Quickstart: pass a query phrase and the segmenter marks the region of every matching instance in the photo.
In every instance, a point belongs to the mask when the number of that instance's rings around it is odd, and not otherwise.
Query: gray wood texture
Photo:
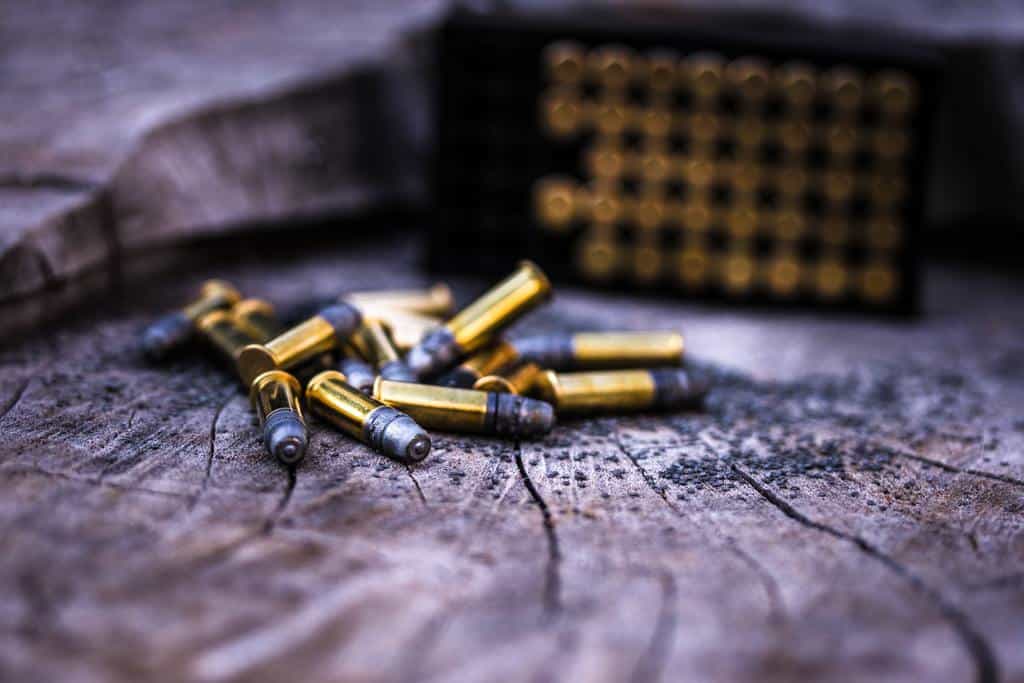
[[[146,366],[135,352],[135,335],[148,318],[188,296],[202,278],[216,274],[285,305],[341,289],[423,284],[413,247],[345,245],[254,251],[231,266],[196,264],[109,296],[62,325],[24,337],[0,353],[0,678],[7,680],[571,680],[575,681],[1024,680],[1024,356],[1022,282],[989,275],[932,269],[926,316],[917,323],[730,310],[559,289],[555,302],[523,323],[531,329],[678,328],[685,332],[692,358],[714,370],[717,380],[705,412],[567,421],[540,443],[437,434],[434,453],[420,466],[408,469],[317,423],[307,461],[291,473],[264,455],[245,398],[215,363],[197,354],[163,367]],[[485,283],[457,281],[463,300]]]

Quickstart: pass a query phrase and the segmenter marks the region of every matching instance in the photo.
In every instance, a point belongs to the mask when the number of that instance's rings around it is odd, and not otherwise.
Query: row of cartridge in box
[[[206,282],[196,302],[153,323],[142,336],[143,351],[158,361],[197,336],[225,357],[246,388],[261,423],[266,450],[286,464],[296,464],[306,453],[308,434],[303,404],[321,419],[384,454],[404,462],[421,461],[430,451],[429,429],[487,434],[517,439],[543,436],[554,426],[555,416],[691,406],[703,400],[707,384],[682,367],[683,338],[676,332],[603,332],[540,335],[507,340],[501,332],[552,295],[547,276],[532,262],[523,262],[512,274],[454,315],[451,291],[443,284],[425,290],[352,292],[282,333],[269,302],[244,298],[231,284],[217,280]]]

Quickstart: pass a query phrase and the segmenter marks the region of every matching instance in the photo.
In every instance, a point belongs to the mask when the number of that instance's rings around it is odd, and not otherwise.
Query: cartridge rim
[[[255,406],[258,394],[267,384],[273,381],[282,382],[288,384],[297,395],[302,395],[302,388],[298,380],[291,373],[278,369],[273,369],[260,374],[253,379],[250,385],[249,398],[251,403]]]
[[[237,369],[246,384],[251,385],[256,378],[269,371],[279,369],[279,364],[273,352],[262,344],[250,344],[242,349],[238,356],[237,363]]]
[[[529,270],[533,276],[539,281],[543,300],[549,299],[552,295],[553,288],[548,277],[540,267],[532,260],[524,259],[517,264],[518,267]]]
[[[203,283],[200,290],[201,298],[210,298],[219,296],[225,298],[232,306],[241,300],[242,296],[239,290],[233,285],[225,280],[219,279],[210,279]]]

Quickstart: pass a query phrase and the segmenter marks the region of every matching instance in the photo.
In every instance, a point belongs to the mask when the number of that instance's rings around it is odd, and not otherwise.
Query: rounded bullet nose
[[[710,387],[709,379],[705,373],[676,368],[661,368],[651,370],[651,376],[654,380],[656,394],[655,407],[670,409],[675,408],[698,407],[702,402]]]
[[[152,361],[158,361],[163,360],[177,348],[185,344],[192,335],[192,323],[183,313],[176,313],[161,318],[148,327],[144,332],[141,339],[141,349],[146,358]]]
[[[389,421],[381,435],[381,451],[391,457],[404,461],[420,461],[428,455],[431,448],[431,442],[429,436],[420,425],[406,415],[400,414]]]
[[[425,434],[414,437],[410,442],[405,454],[410,460],[418,462],[424,459],[429,453],[431,449],[431,441]]]
[[[540,400],[523,398],[520,412],[521,416],[520,423],[523,435],[529,437],[542,436],[551,431],[555,424],[555,412],[551,404]]]
[[[294,464],[302,460],[305,454],[308,443],[308,437],[305,424],[297,414],[290,410],[283,409],[274,412],[267,418],[264,428],[264,440],[267,451],[283,463],[289,465]]]
[[[327,321],[334,329],[337,336],[341,338],[347,338],[357,329],[362,322],[362,316],[359,310],[347,303],[337,303],[320,310],[317,315]]]

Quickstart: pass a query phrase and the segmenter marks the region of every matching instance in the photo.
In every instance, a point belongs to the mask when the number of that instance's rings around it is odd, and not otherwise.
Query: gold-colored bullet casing
[[[438,283],[427,289],[384,290],[357,291],[343,296],[344,300],[359,308],[369,316],[371,310],[380,308],[387,309],[396,309],[416,314],[432,316],[448,316],[454,311],[454,299],[451,289],[443,283]]]
[[[350,335],[361,322],[361,313],[349,304],[341,303],[324,308],[319,313],[262,345],[254,344],[247,347],[238,355],[238,370],[244,381],[250,383],[259,374],[274,369],[289,369],[331,350]]]
[[[301,417],[302,413],[301,403],[302,389],[300,384],[296,378],[287,372],[278,370],[273,370],[260,374],[253,382],[250,389],[250,401],[260,420],[261,424],[265,423],[268,416],[278,410],[285,409],[290,410]]]
[[[532,261],[522,261],[515,272],[461,311],[445,324],[464,353],[472,352],[487,343],[493,334],[518,318],[549,297],[552,288],[547,277]]]
[[[380,320],[367,318],[351,338],[351,342],[362,357],[379,368],[388,363],[400,360],[400,355],[391,338],[389,326]]]
[[[256,343],[261,343],[270,339],[280,332],[280,326],[277,320],[274,306],[265,300],[253,298],[249,298],[241,301],[232,308],[231,312],[241,326],[249,330],[256,339]]]
[[[365,317],[381,320],[389,327],[394,345],[401,352],[407,351],[418,343],[428,331],[438,327],[443,323],[442,319],[436,316],[417,313],[402,309],[376,305],[359,307]]]
[[[307,385],[306,394],[311,410],[344,432],[362,441],[365,423],[370,414],[383,404],[373,398],[364,394],[347,383],[347,379],[342,373],[335,371],[325,371],[315,376]]]
[[[474,383],[473,388],[479,391],[525,395],[532,389],[543,370],[540,366],[530,361],[519,365],[510,371],[500,374],[491,374],[483,376]]]
[[[473,354],[453,370],[442,377],[439,383],[446,386],[454,386],[466,388],[472,387],[477,380],[484,376],[494,374],[515,362],[520,356],[515,346],[504,340],[500,340],[493,345],[482,349]]]
[[[240,292],[231,284],[223,280],[213,280],[205,281],[202,286],[199,299],[185,307],[183,311],[184,315],[194,322],[198,322],[205,315],[215,310],[229,308],[238,302],[241,298]]]
[[[238,356],[245,347],[260,341],[252,330],[242,325],[236,317],[229,310],[215,310],[202,317],[197,324],[200,333],[215,349],[232,362],[236,361]]]
[[[684,352],[684,340],[682,335],[676,332],[595,332],[574,334],[572,340],[576,365],[580,367],[595,368],[607,368],[646,367],[662,365],[677,365],[681,362]]]
[[[374,385],[374,397],[383,403],[397,407],[427,428],[445,431],[482,433],[486,431],[488,407],[488,393],[468,389],[390,381],[378,377]]]
[[[580,414],[613,410],[631,411],[645,409],[654,403],[656,392],[655,382],[650,373],[644,370],[576,373],[556,373],[550,370],[542,373],[536,384],[537,390],[543,399],[553,404],[559,413]]]

